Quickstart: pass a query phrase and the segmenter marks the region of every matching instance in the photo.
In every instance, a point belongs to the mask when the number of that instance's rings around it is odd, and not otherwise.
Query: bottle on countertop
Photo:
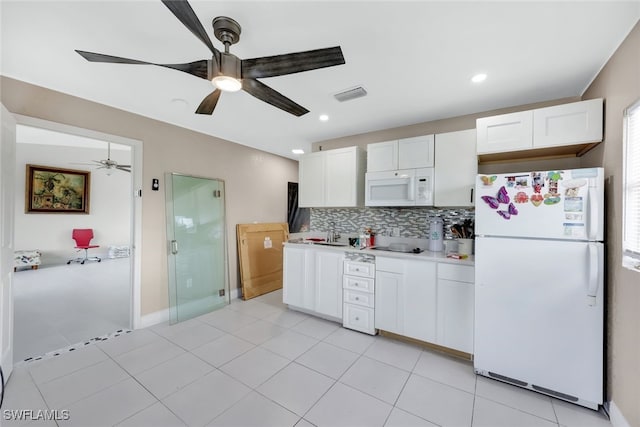
[[[429,245],[428,250],[434,252],[439,252],[443,251],[443,220],[440,218],[434,218],[429,221]]]

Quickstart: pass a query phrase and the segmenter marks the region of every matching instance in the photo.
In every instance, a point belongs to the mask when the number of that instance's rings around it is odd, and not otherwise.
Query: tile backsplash
[[[336,231],[342,234],[358,233],[362,227],[371,227],[376,234],[386,236],[394,235],[394,228],[399,232],[396,237],[421,238],[428,238],[428,222],[431,218],[438,217],[442,218],[444,222],[444,232],[445,238],[451,238],[450,225],[460,223],[466,219],[474,220],[474,209],[457,208],[409,207],[404,208],[396,207],[365,207],[363,208],[311,208],[310,215],[310,225],[311,231],[329,231],[333,224]]]

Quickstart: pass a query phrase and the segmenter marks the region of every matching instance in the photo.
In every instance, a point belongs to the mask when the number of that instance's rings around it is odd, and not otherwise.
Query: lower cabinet
[[[376,288],[375,301],[376,307],[375,326],[379,329],[428,342],[434,342],[436,338],[436,263],[431,261],[376,257]]]
[[[343,264],[344,256],[342,252],[318,250],[314,250],[315,278],[316,278],[315,289],[315,311],[323,315],[342,319],[343,303],[342,281],[343,277]]]
[[[377,333],[374,322],[375,314],[375,263],[347,260],[344,263],[343,290],[343,327],[374,335]]]
[[[474,326],[474,267],[440,263],[438,267],[438,278],[437,301],[438,308],[437,327],[437,338],[436,342],[440,345],[458,350],[466,353],[473,354]]]
[[[375,328],[472,354],[473,350],[473,324],[474,310],[473,267],[431,261],[376,257]]]
[[[297,246],[290,245],[284,247],[283,302],[294,307],[302,308],[322,315],[342,320],[342,296],[343,264],[344,256],[342,252],[331,250],[325,250],[303,245]]]

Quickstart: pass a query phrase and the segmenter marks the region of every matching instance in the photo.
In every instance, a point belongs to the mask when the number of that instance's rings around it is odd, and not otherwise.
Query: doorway
[[[26,162],[89,171],[91,175],[90,215],[50,214],[25,214],[21,198],[27,194],[17,188],[14,231],[17,250],[24,246],[42,251],[42,264],[37,270],[17,271],[14,275],[14,361],[36,356],[124,329],[135,328],[140,322],[139,306],[140,272],[140,193],[134,190],[140,188],[142,143],[138,141],[23,116],[17,116],[17,155],[16,188],[25,180],[20,178]],[[67,264],[68,259],[75,258],[74,245],[71,235],[72,228],[93,228],[95,236],[93,243],[101,247],[89,250],[102,258],[102,263]],[[97,162],[108,158],[131,166],[131,173],[117,169],[105,171]],[[37,140],[38,135],[48,141],[45,145]],[[47,229],[36,231],[44,225]],[[43,158],[43,152],[49,153]]]
[[[225,188],[222,180],[167,173],[165,177],[167,224],[167,234],[170,245],[168,264],[170,315],[170,324],[193,318],[229,304],[229,290],[225,216]]]

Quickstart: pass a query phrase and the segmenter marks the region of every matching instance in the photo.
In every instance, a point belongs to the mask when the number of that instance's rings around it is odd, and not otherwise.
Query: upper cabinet
[[[474,192],[477,170],[476,141],[476,129],[439,134],[435,134],[435,151],[434,206],[474,207]]]
[[[602,140],[603,130],[603,98],[589,100],[514,113],[477,119],[477,152],[480,162],[535,157],[582,155]],[[514,155],[517,150],[521,155]]]
[[[531,149],[533,145],[533,111],[519,112],[477,119],[477,153],[481,154],[520,150]]]
[[[434,135],[420,136],[385,142],[370,144],[367,145],[367,172],[390,171],[402,169],[412,169],[434,167]]]
[[[533,123],[534,147],[540,148],[585,143],[600,142],[603,137],[603,101],[602,98],[533,110]]]
[[[317,152],[301,156],[299,163],[299,207],[358,207],[364,205],[365,151],[358,147],[348,147],[339,149]]]

